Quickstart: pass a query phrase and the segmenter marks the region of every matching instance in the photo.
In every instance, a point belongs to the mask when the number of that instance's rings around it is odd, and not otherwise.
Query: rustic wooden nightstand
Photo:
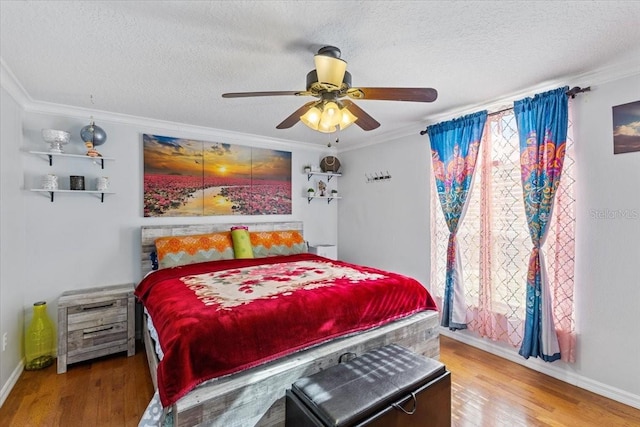
[[[66,372],[68,364],[95,358],[110,354],[127,351],[127,356],[135,355],[135,326],[133,284],[119,285],[63,292],[58,301],[58,341],[57,372],[62,373]]]

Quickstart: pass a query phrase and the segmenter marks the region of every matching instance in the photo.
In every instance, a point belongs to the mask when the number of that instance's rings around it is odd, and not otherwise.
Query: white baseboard
[[[0,391],[0,407],[3,405],[6,399],[13,388],[17,382],[20,376],[24,369],[23,359],[21,360],[14,370],[6,383],[2,387]]]
[[[625,391],[591,379],[575,373],[571,364],[559,361],[551,363],[544,362],[537,358],[533,358],[525,359],[518,354],[516,349],[501,345],[497,343],[471,335],[471,333],[464,331],[450,331],[449,329],[441,327],[439,332],[443,335],[516,363],[589,391],[635,408],[640,410],[640,396]]]

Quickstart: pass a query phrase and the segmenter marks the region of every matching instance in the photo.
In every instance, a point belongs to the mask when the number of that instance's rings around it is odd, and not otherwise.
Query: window
[[[513,109],[487,117],[468,206],[457,235],[460,251],[465,289],[466,317],[468,329],[484,337],[519,347],[523,340],[526,296],[526,274],[532,246],[525,216],[520,169],[520,153],[516,121]],[[575,199],[573,195],[574,173],[574,159],[572,123],[570,118],[563,174],[555,201],[552,220],[546,242],[543,247],[547,262],[547,269],[553,296],[554,319],[560,342],[563,360],[572,360],[575,344],[573,298]],[[431,220],[431,280],[433,292],[441,307],[444,293],[448,233],[432,175]],[[571,105],[568,112],[571,118]]]

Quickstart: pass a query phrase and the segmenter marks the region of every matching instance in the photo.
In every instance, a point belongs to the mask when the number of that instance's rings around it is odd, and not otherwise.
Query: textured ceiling
[[[353,125],[340,134],[341,148],[419,131],[436,116],[479,106],[549,83],[573,84],[576,76],[617,67],[640,72],[640,2],[632,1],[264,1],[0,1],[0,58],[33,101],[59,104],[297,141],[326,144],[331,136],[311,131],[300,123],[284,131],[274,127],[312,97],[286,97],[222,99],[223,92],[304,90],[306,73],[314,68],[313,56],[323,44],[340,47],[356,87],[435,87],[440,97],[433,104],[364,100],[356,103],[382,124],[377,130],[366,132]]]

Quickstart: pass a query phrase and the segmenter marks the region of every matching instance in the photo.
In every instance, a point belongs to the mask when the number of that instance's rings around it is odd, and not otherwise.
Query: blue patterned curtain
[[[520,142],[521,173],[525,208],[530,235],[533,245],[530,257],[527,278],[525,331],[522,345],[519,354],[526,358],[533,356],[551,362],[560,358],[560,351],[552,313],[551,299],[542,248],[546,238],[555,194],[560,181],[566,145],[568,122],[568,98],[566,94],[568,87],[564,87],[514,102],[514,107]]]
[[[442,316],[441,325],[454,330],[466,328],[466,305],[464,299],[464,286],[458,246],[456,240],[456,233],[465,213],[467,204],[467,196],[471,189],[477,156],[482,135],[487,116],[486,110],[466,116],[427,127],[432,153],[433,168],[438,195],[447,225],[450,233],[448,242],[447,253],[445,292],[442,308]]]

